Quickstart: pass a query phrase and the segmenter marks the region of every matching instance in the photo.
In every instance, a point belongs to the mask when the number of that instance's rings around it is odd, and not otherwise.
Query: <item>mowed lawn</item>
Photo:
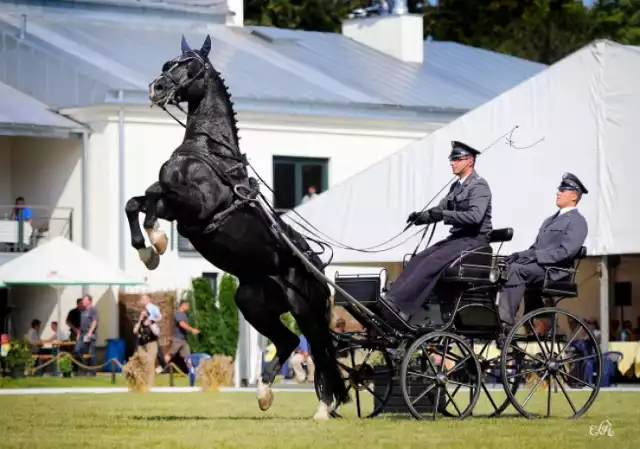
[[[314,393],[276,392],[274,406],[267,412],[259,411],[253,392],[198,392],[194,393],[129,393],[92,395],[84,394],[12,396],[0,396],[0,448],[206,448],[211,449],[234,448],[304,448],[308,449],[335,448],[422,448],[428,447],[472,449],[489,448],[545,448],[562,449],[592,447],[621,449],[636,447],[640,438],[640,393],[626,392],[602,392],[589,412],[580,419],[571,421],[560,418],[529,420],[515,416],[512,407],[507,412],[512,416],[499,418],[472,417],[462,420],[418,421],[403,415],[363,420],[352,417],[316,423],[310,419],[317,404]],[[590,436],[590,426],[599,426],[604,419],[610,421],[615,434],[611,436]],[[486,400],[482,397],[478,410],[487,410]]]

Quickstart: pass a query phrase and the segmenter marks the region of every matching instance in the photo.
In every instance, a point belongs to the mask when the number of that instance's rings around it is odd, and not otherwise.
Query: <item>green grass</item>
[[[259,410],[253,393],[211,393],[200,392],[183,394],[129,393],[102,395],[0,396],[0,447],[21,449],[26,447],[47,448],[203,448],[212,449],[235,448],[302,448],[306,449],[395,448],[401,449],[430,447],[459,449],[506,448],[566,449],[590,447],[623,449],[637,446],[640,411],[640,393],[602,392],[587,415],[572,421],[560,418],[529,420],[518,417],[489,418],[472,417],[462,421],[442,420],[434,422],[413,420],[406,416],[380,417],[370,420],[347,418],[318,423],[311,420],[317,404],[314,393],[276,392],[273,407],[265,413]],[[589,436],[589,427],[605,420],[611,421],[615,436]],[[480,409],[487,405],[483,398]]]

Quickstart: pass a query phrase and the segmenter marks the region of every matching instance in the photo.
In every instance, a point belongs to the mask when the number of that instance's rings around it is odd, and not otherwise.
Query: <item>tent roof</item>
[[[640,253],[640,240],[633,225],[640,217],[635,205],[640,192],[635,170],[640,159],[637,149],[637,131],[640,120],[640,84],[636,81],[640,68],[640,49],[607,41],[596,41],[558,62],[541,73],[354,176],[296,209],[298,213],[329,237],[352,247],[367,248],[389,239],[402,231],[409,212],[422,209],[430,200],[430,208],[443,196],[452,177],[447,158],[452,140],[459,140],[481,149],[494,145],[478,158],[476,169],[488,182],[492,191],[493,228],[514,227],[514,239],[500,251],[520,250],[533,244],[542,220],[556,212],[555,193],[564,172],[577,174],[589,190],[578,206],[590,226],[586,244],[589,255]],[[417,236],[394,249],[376,253],[361,253],[334,247],[334,263],[402,261],[404,255],[413,251],[418,240]],[[439,223],[432,242],[446,236],[449,227]],[[402,237],[375,249],[392,247],[411,235],[408,231]],[[289,211],[284,217],[290,223],[302,221]],[[294,224],[305,236],[310,234]]]
[[[75,285],[127,285],[143,283],[118,269],[112,267],[102,261],[97,257],[64,237],[57,237],[48,242],[3,265],[0,269],[0,280],[8,285],[15,284],[56,285],[62,286]]]
[[[0,103],[0,135],[3,131],[13,133],[22,131],[30,133],[41,134],[61,132],[81,132],[87,128],[49,109],[46,105],[35,99],[7,85],[0,82],[0,97],[2,100]]]

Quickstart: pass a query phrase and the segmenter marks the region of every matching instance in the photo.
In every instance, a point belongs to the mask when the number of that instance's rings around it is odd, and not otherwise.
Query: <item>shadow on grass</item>
[[[212,417],[198,416],[191,416],[169,415],[156,415],[152,416],[134,416],[130,418],[134,420],[145,421],[203,421],[216,419]]]

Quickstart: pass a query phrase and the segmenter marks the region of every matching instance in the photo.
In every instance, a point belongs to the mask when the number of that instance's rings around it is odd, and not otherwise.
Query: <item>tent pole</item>
[[[88,186],[89,178],[88,174],[89,168],[89,137],[87,132],[82,133],[82,161],[81,165],[82,169],[81,183],[82,185],[81,189],[82,215],[82,246],[85,250],[89,250],[89,190]],[[89,294],[89,289],[88,285],[82,285],[82,296]]]
[[[601,349],[602,353],[608,352],[609,348],[609,295],[610,291],[609,274],[609,259],[607,255],[603,255],[601,259],[599,270],[600,278],[600,311]]]

